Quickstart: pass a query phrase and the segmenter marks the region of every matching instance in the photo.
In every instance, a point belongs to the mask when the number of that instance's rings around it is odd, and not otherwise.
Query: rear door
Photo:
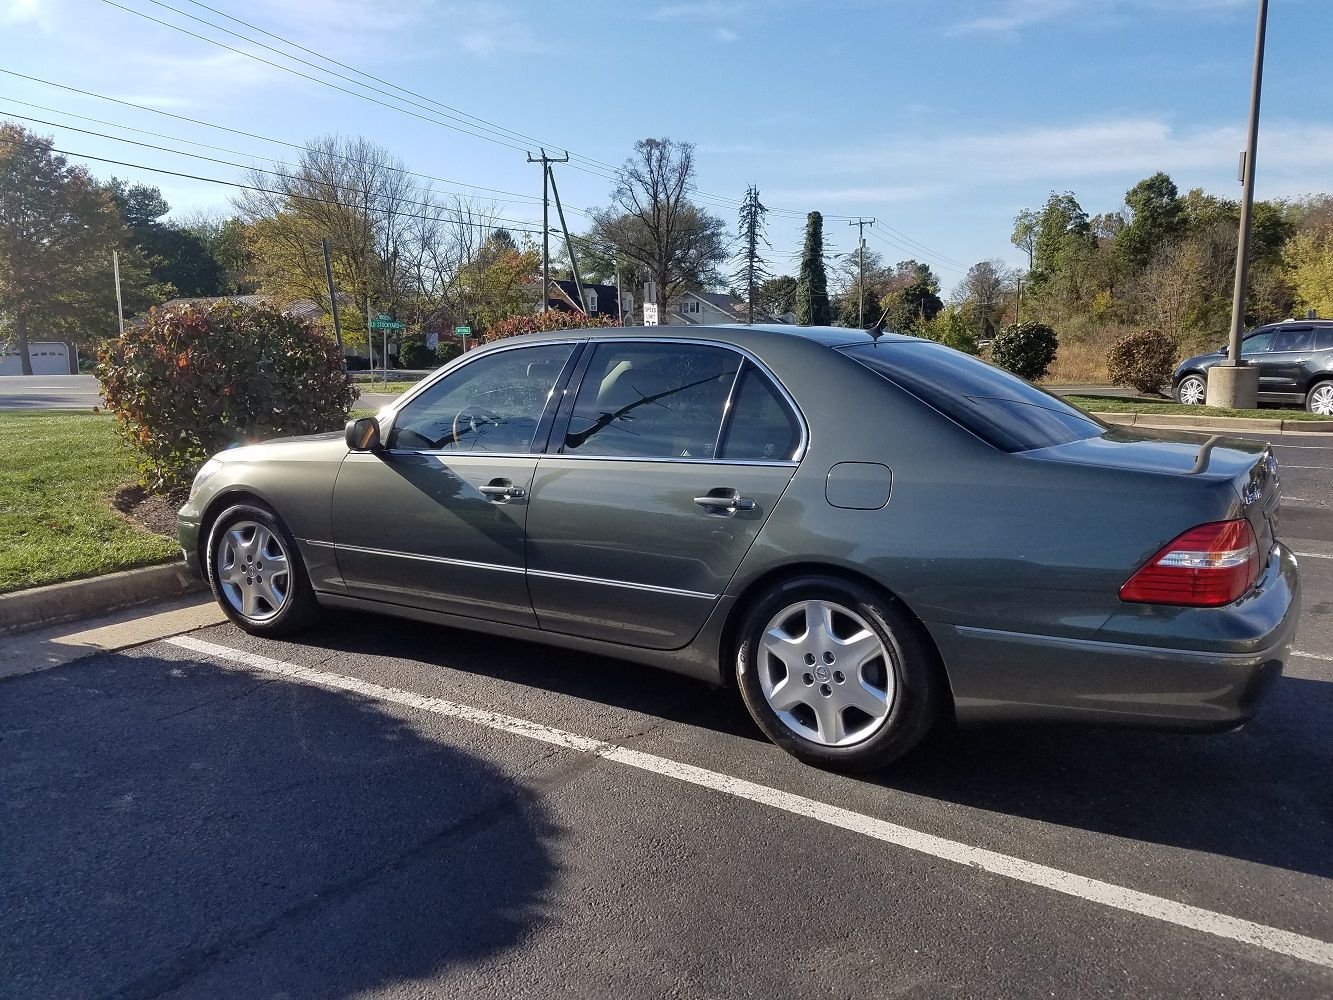
[[[1285,325],[1274,330],[1267,352],[1263,355],[1260,364],[1261,391],[1273,393],[1294,394],[1301,393],[1304,370],[1313,352],[1313,328],[1308,326]]]
[[[679,648],[696,636],[795,472],[805,439],[804,425],[788,395],[752,360],[721,344],[638,340],[598,342],[586,355],[580,384],[556,424],[548,454],[539,461],[528,512],[528,578],[534,609],[542,629],[658,649]]]

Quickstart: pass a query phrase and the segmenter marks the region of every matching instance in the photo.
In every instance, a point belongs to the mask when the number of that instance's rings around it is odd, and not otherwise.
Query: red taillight
[[[1184,533],[1159,551],[1121,587],[1119,597],[1126,602],[1211,607],[1229,604],[1246,592],[1258,576],[1260,564],[1257,540],[1248,519],[1203,524]]]

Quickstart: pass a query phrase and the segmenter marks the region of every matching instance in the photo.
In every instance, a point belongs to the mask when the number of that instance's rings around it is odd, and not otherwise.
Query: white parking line
[[[1302,657],[1325,661],[1333,662],[1333,655],[1328,655],[1308,652],[1297,650],[1292,650],[1292,655]]]
[[[1296,552],[1295,555],[1299,558],[1333,559],[1333,554],[1318,553]]]
[[[1280,469],[1289,470],[1293,469],[1300,470],[1310,470],[1333,471],[1333,467],[1319,466],[1307,466],[1286,464],[1282,464]]]
[[[1327,942],[928,834],[787,792],[643,752],[631,750],[525,720],[266,657],[187,636],[177,636],[163,641],[198,654],[271,673],[294,681],[342,691],[453,718],[595,756],[845,829],[906,849],[1110,907],[1253,946],[1333,969],[1333,943]]]

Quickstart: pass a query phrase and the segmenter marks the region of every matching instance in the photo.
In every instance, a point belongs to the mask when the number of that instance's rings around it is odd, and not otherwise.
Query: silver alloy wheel
[[[1314,387],[1311,391],[1308,403],[1308,408],[1310,412],[1323,416],[1333,416],[1333,382],[1323,382]]]
[[[231,524],[216,543],[215,564],[220,588],[232,608],[247,619],[257,622],[266,621],[276,616],[286,604],[290,595],[290,561],[282,540],[266,526],[258,522],[246,520]]]
[[[830,601],[812,600],[790,605],[773,616],[766,627],[759,648],[757,678],[766,701],[783,724],[794,733],[821,746],[840,747],[865,741],[886,723],[894,700],[896,684],[888,649],[866,621],[842,605]]]
[[[1200,376],[1192,375],[1182,380],[1178,388],[1178,401],[1183,404],[1190,405],[1201,405],[1205,403],[1206,395],[1206,384]]]

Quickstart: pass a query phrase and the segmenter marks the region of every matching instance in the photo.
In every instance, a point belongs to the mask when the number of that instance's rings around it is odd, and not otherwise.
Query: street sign
[[[369,322],[369,328],[376,330],[385,330],[400,331],[405,328],[403,323],[395,320],[386,314],[380,314]]]
[[[472,328],[469,326],[456,326],[454,331],[457,336],[466,337],[472,333]]]
[[[659,313],[657,303],[645,301],[643,306],[645,326],[655,326],[659,325]]]
[[[431,332],[426,335],[425,341],[425,345],[429,350],[433,351],[438,348],[439,338],[439,334],[435,332]]]

